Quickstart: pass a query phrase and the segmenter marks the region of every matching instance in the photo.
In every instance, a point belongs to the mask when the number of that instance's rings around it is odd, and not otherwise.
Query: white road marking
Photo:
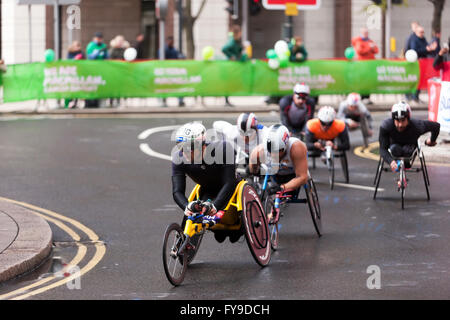
[[[138,139],[140,140],[144,140],[146,139],[153,134],[159,132],[174,130],[180,127],[180,125],[175,125],[171,126],[167,126],[151,128],[144,131],[138,135]],[[150,146],[146,143],[141,143],[139,147],[142,152],[150,156],[158,158],[163,160],[172,161],[171,156],[166,155],[155,151],[149,147]]]
[[[336,182],[333,184],[336,185],[349,188],[358,189],[369,191],[375,191],[375,187],[371,187],[362,185],[349,184]],[[379,193],[384,191],[384,188],[378,188]]]

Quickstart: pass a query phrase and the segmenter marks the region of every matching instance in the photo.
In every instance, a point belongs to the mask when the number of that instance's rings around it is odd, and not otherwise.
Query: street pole
[[[178,0],[178,8],[179,22],[178,35],[179,39],[178,40],[179,44],[178,46],[179,52],[183,52],[183,46],[182,48],[183,42],[183,13],[182,0]]]
[[[248,41],[248,1],[243,1],[242,4],[242,41],[244,42]]]
[[[29,37],[29,63],[33,62],[32,61],[32,24],[31,9],[31,5],[28,5],[28,25],[29,31],[28,29]]]
[[[392,4],[392,0],[387,0],[386,17],[386,22],[385,41],[385,55],[386,59],[392,58],[391,57],[390,43],[391,33],[391,22]]]
[[[60,50],[60,45],[59,41],[60,37],[59,20],[59,5],[58,0],[54,0],[54,44],[55,50],[54,48],[55,54],[55,60],[59,60],[60,58],[60,54],[59,56]]]

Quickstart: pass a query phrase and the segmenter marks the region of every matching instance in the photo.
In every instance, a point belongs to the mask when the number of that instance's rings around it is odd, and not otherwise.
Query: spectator
[[[441,33],[439,32],[433,31],[433,36],[431,42],[427,45],[432,48],[436,47],[435,48],[435,49],[429,52],[428,57],[433,58],[435,58],[439,53],[441,49],[440,43]]]
[[[96,32],[93,39],[88,45],[86,49],[87,58],[90,60],[102,60],[107,59],[108,55],[107,48],[106,44],[103,41],[103,34],[100,32]],[[85,107],[88,108],[98,108],[101,100],[95,99],[86,100]]]
[[[222,51],[226,56],[228,60],[241,61],[245,61],[247,58],[246,54],[243,54],[243,47],[241,37],[242,36],[241,27],[238,25],[233,25],[232,30],[233,35],[230,39],[225,45],[222,49]],[[233,106],[229,101],[228,97],[226,95],[225,100],[225,105],[231,107]]]
[[[444,44],[442,48],[437,55],[434,60],[433,67],[437,70],[441,69],[442,70],[442,74],[441,79],[444,81],[450,81],[450,64],[447,62],[450,61],[449,49],[450,43],[450,37],[449,37],[448,41],[449,42]]]
[[[430,52],[434,51],[437,47],[437,43],[435,41],[429,46],[425,37],[425,32],[422,26],[418,25],[415,29],[415,33],[412,36],[410,43],[410,49],[417,51],[418,58],[426,58]],[[420,91],[418,88],[415,93],[411,95],[406,95],[407,100],[410,101],[412,100],[413,102],[418,103],[420,102],[419,97]]]
[[[85,56],[83,51],[82,50],[81,42],[76,40],[69,46],[68,51],[67,59],[71,59],[78,60],[85,59]]]
[[[123,60],[124,58],[124,53],[126,49],[130,46],[129,44],[122,35],[117,35],[112,41],[111,39],[110,46],[111,48],[109,53],[109,57],[110,59],[119,60]]]
[[[82,46],[80,41],[75,40],[69,47],[68,50],[67,59],[74,60],[80,60],[85,59],[85,56],[82,50]],[[65,108],[75,108],[77,107],[78,99],[65,99]]]
[[[425,32],[423,27],[419,25],[416,29],[415,33],[412,37],[410,44],[411,45],[410,49],[412,49],[416,51],[418,56],[418,58],[426,58],[430,52],[434,51],[437,47],[437,43],[435,42],[434,42],[430,45],[429,46],[425,37]]]
[[[3,59],[1,59],[0,62],[0,72],[4,72],[3,73],[7,71],[7,69],[6,64],[5,64]]]
[[[144,52],[144,41],[145,39],[144,34],[139,34],[136,36],[136,40],[133,46],[136,49],[137,53],[136,59],[144,59],[146,58]]]
[[[357,55],[357,60],[368,60],[375,59],[375,53],[376,55],[379,51],[379,50],[374,41],[370,39],[368,33],[368,29],[366,28],[361,28],[361,35],[352,39],[352,45],[354,48]]]
[[[89,60],[103,60],[108,58],[107,46],[106,45],[103,41],[103,36],[101,32],[96,32],[92,41],[87,45],[86,53]]]
[[[170,60],[179,59],[183,58],[183,56],[174,46],[174,38],[171,36],[169,36],[166,41],[167,43],[165,47],[165,59]],[[184,102],[183,97],[178,97],[179,102],[178,105],[180,107],[186,106]],[[163,98],[163,104],[166,105],[166,100],[167,99]]]
[[[364,27],[361,30],[361,35],[352,39],[352,45],[354,48],[357,56],[357,60],[370,60],[375,59],[375,54],[379,53],[379,50],[374,41],[369,38],[368,29]],[[367,100],[367,104],[374,104],[370,100],[370,95],[365,95],[361,98]]]
[[[300,36],[295,36],[289,45],[290,55],[290,61],[293,62],[303,62],[307,60],[308,54],[303,44],[302,39]]]
[[[418,22],[414,21],[412,22],[411,23],[411,29],[412,33],[410,35],[407,39],[405,45],[403,55],[410,49],[411,49],[411,41],[414,36],[415,36],[416,28],[420,26]]]

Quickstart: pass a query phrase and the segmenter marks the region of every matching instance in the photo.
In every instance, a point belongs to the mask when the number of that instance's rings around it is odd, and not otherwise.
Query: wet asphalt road
[[[169,223],[181,221],[182,212],[174,205],[171,193],[170,162],[143,154],[138,146],[145,142],[154,150],[163,154],[170,154],[170,131],[157,132],[144,140],[138,140],[138,135],[148,128],[186,123],[184,118],[115,119],[19,119],[0,122],[1,178],[0,195],[48,209],[74,219],[94,230],[106,245],[106,254],[93,269],[81,277],[79,289],[71,289],[63,285],[36,295],[30,299],[340,299],[448,299],[450,295],[450,202],[448,184],[450,177],[450,167],[429,166],[432,200],[427,202],[421,174],[411,174],[406,197],[406,211],[400,209],[400,198],[393,173],[382,174],[381,186],[384,190],[374,202],[371,191],[336,186],[333,191],[329,190],[327,171],[321,163],[311,173],[317,184],[322,209],[324,234],[320,239],[316,236],[306,204],[290,205],[281,221],[280,248],[273,255],[269,266],[262,269],[254,262],[243,237],[238,243],[217,243],[211,234],[207,234],[182,286],[175,288],[166,280],[162,266],[161,252],[164,230]],[[349,152],[350,184],[372,186],[376,161],[360,158]],[[54,256],[70,262],[78,245],[61,229],[50,222],[54,235]],[[24,278],[0,286],[0,295],[31,284],[43,273],[51,273],[52,259],[38,271]],[[366,282],[372,274],[367,272],[370,266],[379,267],[381,289],[369,289]],[[351,132],[352,146],[361,145],[360,132]],[[84,263],[94,254],[94,246],[85,239],[87,254]],[[276,116],[268,115],[259,117],[266,122],[276,121]],[[342,171],[338,168],[335,180],[343,182]],[[207,118],[203,123],[209,128],[215,119]],[[376,128],[385,114],[377,114]],[[234,123],[235,117],[224,118]]]

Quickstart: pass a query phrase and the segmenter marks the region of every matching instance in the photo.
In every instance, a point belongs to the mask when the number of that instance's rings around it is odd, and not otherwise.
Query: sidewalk
[[[274,104],[267,105],[265,101],[267,97],[263,96],[255,96],[251,97],[230,97],[229,100],[235,106],[231,107],[225,106],[225,101],[224,97],[210,97],[200,98],[188,97],[184,99],[185,107],[178,107],[178,98],[167,98],[167,107],[162,107],[162,99],[152,98],[135,98],[121,99],[119,107],[113,108],[109,107],[109,101],[105,99],[102,100],[103,107],[86,109],[84,108],[76,108],[68,109],[57,106],[56,100],[40,101],[35,100],[20,102],[0,104],[0,115],[35,114],[48,114],[52,115],[75,114],[134,114],[157,113],[218,113],[263,112],[279,111],[278,105]],[[394,103],[404,99],[404,95],[399,94],[383,95],[374,93],[371,97],[372,104],[367,105],[370,111],[380,111],[389,110]],[[345,95],[326,95],[320,96],[319,105],[331,105],[337,109],[340,102],[345,99]],[[419,96],[423,102],[419,104],[412,102],[411,106],[413,110],[427,110],[428,97],[426,93]],[[83,101],[79,101],[80,106],[83,106]]]
[[[0,283],[8,280],[32,270],[42,263],[50,255],[52,244],[52,232],[47,222],[42,218],[36,215],[31,211],[20,206],[0,199]]]

